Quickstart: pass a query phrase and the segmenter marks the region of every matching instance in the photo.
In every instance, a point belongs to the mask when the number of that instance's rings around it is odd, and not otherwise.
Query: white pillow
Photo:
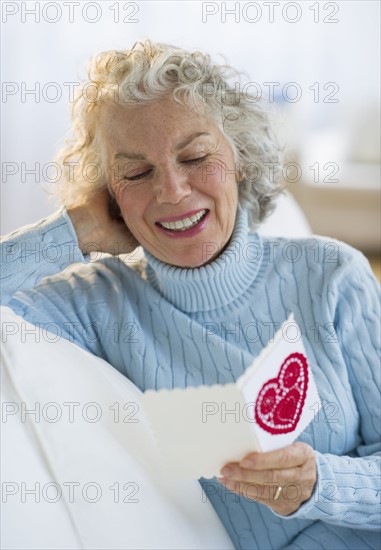
[[[17,316],[8,307],[1,309],[2,321],[2,490],[2,534],[1,547],[9,549],[131,549],[233,549],[230,538],[197,481],[181,481],[173,479],[160,461],[155,442],[139,405],[141,392],[126,378],[107,363],[65,340],[34,327]],[[25,410],[36,409],[36,415],[27,414]],[[34,495],[25,491],[35,489]]]
[[[276,207],[274,211],[264,223],[259,226],[258,233],[265,236],[278,236],[292,239],[308,237],[312,235],[312,230],[301,208],[293,196],[289,191],[285,190],[285,192],[279,195],[276,200]]]

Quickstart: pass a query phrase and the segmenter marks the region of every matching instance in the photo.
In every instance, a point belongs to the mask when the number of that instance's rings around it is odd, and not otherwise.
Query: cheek
[[[125,188],[118,191],[115,195],[116,200],[124,217],[129,216],[139,209],[139,194],[135,193],[131,189]]]
[[[205,192],[213,197],[216,201],[237,201],[238,197],[238,185],[235,179],[235,175],[232,173],[226,173],[218,173],[208,178],[207,182],[204,185]]]
[[[141,229],[146,226],[145,215],[146,214],[149,202],[138,193],[134,193],[133,191],[126,191],[118,195],[116,198],[124,220],[127,225],[132,231]]]
[[[235,165],[232,159],[227,159],[225,156],[223,159],[215,157],[204,165],[198,174],[200,183],[204,188],[206,192],[217,193],[231,193],[233,196],[236,191],[237,186]]]

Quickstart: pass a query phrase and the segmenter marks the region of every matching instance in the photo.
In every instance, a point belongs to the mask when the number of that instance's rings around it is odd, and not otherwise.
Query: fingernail
[[[224,467],[221,471],[222,476],[225,477],[230,477],[233,473],[233,469],[229,467]]]
[[[252,461],[248,459],[244,459],[240,464],[240,466],[241,466],[245,468],[251,468],[253,465]]]

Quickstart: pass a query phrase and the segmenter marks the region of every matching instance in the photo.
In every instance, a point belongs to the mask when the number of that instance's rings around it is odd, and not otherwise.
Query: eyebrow
[[[194,140],[201,136],[210,136],[211,134],[207,132],[195,132],[190,135],[183,140],[174,147],[175,151],[178,151],[184,148]],[[144,155],[140,154],[126,152],[122,152],[114,155],[114,159],[125,158],[137,160],[145,160],[146,158]]]
[[[203,136],[203,135],[210,136],[211,134],[207,132],[197,132],[192,134],[186,138],[175,147],[175,150],[180,150],[187,146],[190,143],[195,139],[198,137]]]

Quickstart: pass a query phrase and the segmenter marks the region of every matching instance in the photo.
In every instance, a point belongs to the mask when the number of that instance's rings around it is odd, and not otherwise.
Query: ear
[[[122,216],[119,206],[114,196],[109,193],[108,200],[108,206],[110,215],[112,219],[123,219]]]
[[[237,185],[240,185],[242,182],[243,184],[244,178],[243,171],[239,165],[239,163],[237,163],[237,167],[235,175],[235,177]]]
[[[242,165],[242,162],[241,151],[236,152],[232,154],[234,154],[235,180],[237,184],[237,185],[242,184],[245,178],[244,173],[244,165]]]

